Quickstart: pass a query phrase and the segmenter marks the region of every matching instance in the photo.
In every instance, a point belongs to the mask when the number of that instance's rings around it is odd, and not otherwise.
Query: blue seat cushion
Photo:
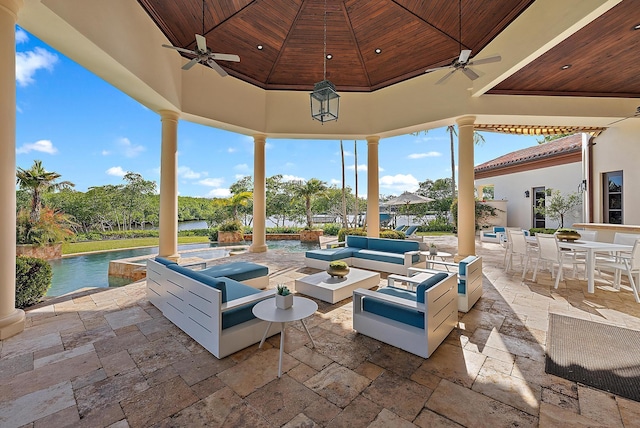
[[[311,258],[319,260],[327,261],[331,261],[340,260],[346,258],[352,257],[353,248],[330,248],[332,249],[311,250],[306,252],[305,255],[306,258]]]
[[[368,244],[368,249],[370,250],[403,254],[409,251],[419,251],[419,243],[416,241],[410,241],[390,239],[380,238],[370,238]]]
[[[257,303],[251,303],[231,310],[227,311],[222,314],[222,330],[245,322],[255,318],[251,308]],[[229,278],[221,277],[220,280],[224,282],[227,290],[228,301],[232,301],[244,297],[259,293],[261,291],[249,286],[241,283]]]
[[[397,304],[380,300],[372,297],[363,297],[362,302],[364,311],[368,312],[409,325],[419,328],[424,329],[424,314],[416,310],[405,308]],[[408,290],[388,286],[378,290],[377,293],[403,298],[414,302],[416,298],[416,293]]]
[[[459,276],[466,276],[466,269],[467,265],[478,258],[475,256],[468,256],[459,262]],[[466,294],[466,279],[460,278],[458,282],[458,294]]]
[[[215,266],[199,271],[201,273],[213,277],[226,277],[240,282],[251,279],[266,276],[268,276],[269,272],[267,267],[257,264],[249,262],[234,262],[221,265]]]
[[[397,264],[404,265],[404,255],[379,251],[370,250],[364,249],[354,251],[353,256],[357,258]]]
[[[425,303],[425,291],[426,291],[448,277],[447,273],[438,273],[419,284],[416,289],[416,301],[419,303]]]
[[[217,278],[205,275],[193,270],[176,264],[168,265],[168,268],[174,271],[207,285],[217,289],[221,291],[222,297],[222,303],[227,302],[227,288],[224,282]]]
[[[483,236],[486,237],[496,238],[496,233],[488,232],[483,232]]]
[[[364,236],[347,235],[346,239],[346,243],[347,247],[357,248],[362,249],[366,249],[368,248],[368,244],[369,238],[365,236]]]
[[[495,233],[500,232],[505,232],[505,227],[494,227],[493,230]]]
[[[155,260],[157,262],[165,266],[168,266],[173,264],[177,264],[176,262],[169,259],[164,258],[160,257],[156,257]]]

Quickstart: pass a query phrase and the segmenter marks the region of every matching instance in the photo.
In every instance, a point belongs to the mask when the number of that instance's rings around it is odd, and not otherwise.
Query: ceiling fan
[[[173,49],[186,54],[195,55],[195,58],[192,59],[181,68],[184,70],[188,70],[198,63],[205,64],[212,68],[222,77],[224,77],[228,75],[225,70],[216,63],[216,60],[239,62],[240,60],[239,55],[216,53],[212,52],[210,48],[207,47],[205,35],[204,21],[205,7],[205,0],[203,0],[202,7],[202,34],[204,35],[195,34],[196,44],[196,49],[192,50],[164,44],[161,46],[168,48]]]
[[[428,73],[445,69],[453,69],[435,83],[438,84],[442,84],[452,76],[456,71],[461,70],[469,79],[474,80],[480,77],[476,72],[469,67],[473,65],[478,65],[501,61],[501,56],[497,55],[481,59],[476,59],[470,60],[471,50],[466,49],[462,49],[461,32],[462,28],[461,5],[461,0],[459,0],[459,38],[460,53],[459,57],[454,59],[450,65],[432,68],[425,70],[425,73]]]
[[[639,105],[636,109],[636,112],[632,115],[618,120],[610,123],[606,126],[609,126],[625,120],[631,118],[640,118],[640,107]]]

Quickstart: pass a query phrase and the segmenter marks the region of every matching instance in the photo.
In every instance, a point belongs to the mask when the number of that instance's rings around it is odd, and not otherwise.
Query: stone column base
[[[266,245],[258,245],[252,244],[249,248],[249,252],[255,253],[259,253],[266,252],[268,248],[268,246]]]
[[[13,313],[2,319],[0,319],[0,340],[3,340],[15,335],[23,331],[25,326],[25,312],[21,309],[16,309]]]

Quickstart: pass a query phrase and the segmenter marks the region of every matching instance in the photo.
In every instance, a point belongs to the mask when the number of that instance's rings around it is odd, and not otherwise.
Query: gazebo
[[[25,313],[14,308],[15,258],[15,28],[17,24],[159,114],[161,124],[160,255],[177,258],[177,127],[181,119],[254,137],[254,240],[250,251],[265,252],[265,145],[268,138],[363,139],[367,140],[369,235],[378,235],[378,144],[388,137],[455,124],[459,126],[459,255],[475,254],[473,169],[474,165],[473,129],[534,129],[538,132],[600,129],[635,112],[640,92],[636,58],[640,43],[640,9],[636,0],[524,0],[488,2],[481,0],[415,2],[407,0],[293,0],[289,1],[175,0],[0,0],[0,160],[0,193],[3,197],[0,233],[3,250],[0,259],[0,340],[23,330]],[[339,120],[323,123],[311,119],[309,93],[325,78],[333,83],[340,97]],[[163,44],[194,50],[196,34],[203,33],[211,51],[237,55],[241,62],[216,62],[228,75],[226,78],[202,63],[182,71],[189,59]],[[501,55],[500,61],[481,64],[483,58]],[[427,69],[451,65],[448,69],[425,73]],[[445,82],[437,84],[447,72],[451,74]]]

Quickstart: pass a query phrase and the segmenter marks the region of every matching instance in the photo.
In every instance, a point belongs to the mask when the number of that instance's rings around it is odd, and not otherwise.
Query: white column
[[[254,172],[253,211],[253,226],[252,243],[248,251],[257,253],[267,251],[266,238],[266,177],[265,168],[266,158],[265,153],[266,139],[265,135],[258,134],[254,136]]]
[[[0,242],[0,319],[0,340],[10,337],[23,331],[25,322],[25,312],[15,307],[16,222],[16,164],[15,160],[16,116],[15,34],[15,25],[17,21],[17,14],[23,3],[19,0],[0,0],[0,183]]]
[[[167,110],[160,111],[162,126],[161,157],[160,198],[159,233],[159,256],[174,260],[179,258],[177,247],[178,215],[178,190],[177,167],[177,130],[179,113]]]
[[[367,168],[367,236],[372,237],[379,237],[380,226],[379,213],[379,164],[378,160],[379,136],[370,136],[366,138],[368,151]]]
[[[474,116],[468,116],[457,119],[459,140],[458,181],[458,257],[464,257],[471,255],[475,255],[475,208],[474,185]]]

